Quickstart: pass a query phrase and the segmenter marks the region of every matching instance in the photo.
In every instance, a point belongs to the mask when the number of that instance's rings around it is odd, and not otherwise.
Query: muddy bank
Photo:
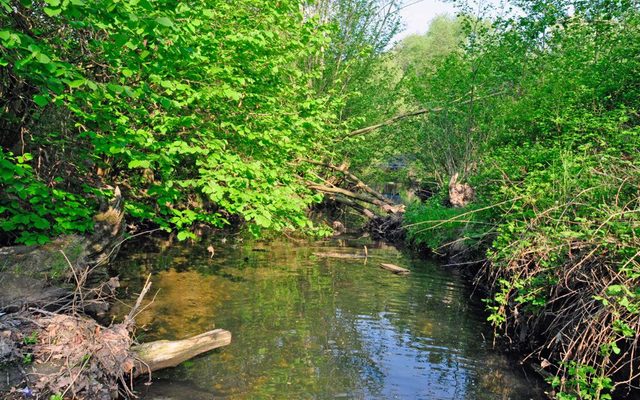
[[[94,233],[89,236],[71,235],[58,238],[43,246],[14,246],[0,249],[0,283],[4,289],[0,292],[0,369],[7,378],[0,380],[0,392],[5,393],[5,397],[46,396],[53,394],[73,395],[83,393],[94,398],[106,398],[117,392],[118,386],[106,359],[112,359],[114,364],[126,364],[131,340],[127,327],[101,327],[90,317],[106,313],[118,283],[117,278],[109,279],[106,268],[108,263],[117,253],[123,238],[124,215],[122,194],[117,189],[115,196],[95,219]],[[109,354],[102,350],[109,347]]]

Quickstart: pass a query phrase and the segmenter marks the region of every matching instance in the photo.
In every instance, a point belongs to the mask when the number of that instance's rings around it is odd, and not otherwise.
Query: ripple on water
[[[208,243],[193,247],[178,244],[163,251],[149,251],[143,255],[125,251],[119,261],[124,283],[130,293],[135,293],[148,271],[154,271],[153,287],[160,290],[157,297],[140,315],[138,321],[147,327],[145,340],[190,336],[215,326],[230,330],[233,334],[232,345],[191,361],[180,367],[157,374],[160,380],[149,388],[148,399],[156,392],[175,399],[225,398],[232,399],[331,399],[335,398],[370,399],[541,399],[538,382],[529,382],[508,359],[492,350],[483,337],[489,335],[480,304],[470,299],[469,288],[455,271],[430,262],[411,259],[391,246],[370,244],[368,259],[333,259],[314,256],[313,252],[337,252],[355,254],[362,251],[362,241],[351,247],[349,241],[306,244],[277,241],[270,244],[247,242],[233,246],[216,243],[216,255],[212,258],[206,250]],[[380,262],[391,262],[413,270],[409,276],[396,276],[378,267]],[[124,314],[128,310],[116,307],[115,314]]]

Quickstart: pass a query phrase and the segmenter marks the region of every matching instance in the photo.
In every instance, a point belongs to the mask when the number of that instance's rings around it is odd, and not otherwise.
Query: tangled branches
[[[638,355],[638,343],[640,335],[640,238],[637,233],[640,227],[640,206],[635,182],[627,179],[619,185],[612,199],[596,211],[588,205],[594,198],[585,199],[589,191],[582,191],[570,202],[537,211],[532,218],[513,222],[510,229],[519,233],[517,240],[501,231],[503,238],[508,237],[509,246],[495,247],[490,253],[491,263],[485,266],[482,277],[490,282],[495,294],[489,305],[490,319],[501,333],[513,344],[533,350],[529,358],[542,360],[541,367],[550,372],[550,382],[559,393],[573,393],[569,398],[592,399],[610,398],[608,392],[624,393],[637,388],[640,375],[640,359]],[[589,219],[581,217],[587,212],[591,213]],[[591,193],[602,188],[592,188]],[[625,192],[627,201],[622,201]]]

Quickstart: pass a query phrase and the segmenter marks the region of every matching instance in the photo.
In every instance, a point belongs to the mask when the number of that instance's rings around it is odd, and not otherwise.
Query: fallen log
[[[381,268],[385,269],[399,275],[405,275],[410,273],[410,270],[407,269],[393,264],[387,263],[381,263]]]
[[[359,178],[348,170],[348,168],[346,164],[339,166],[328,163],[321,162],[309,159],[302,159],[302,161],[315,165],[324,167],[330,169],[343,175],[348,180],[355,184],[355,187],[365,192],[369,195],[390,206],[396,205],[383,195],[380,193],[374,190],[366,184]]]
[[[136,355],[139,360],[135,364],[133,375],[138,376],[151,372],[166,368],[175,367],[183,362],[199,355],[217,348],[229,345],[231,341],[231,332],[221,329],[216,329],[187,339],[173,341],[165,340],[161,340],[134,346],[131,349]]]

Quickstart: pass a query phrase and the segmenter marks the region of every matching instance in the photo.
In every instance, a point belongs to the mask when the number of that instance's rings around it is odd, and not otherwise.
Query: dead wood
[[[380,123],[359,129],[352,131],[345,136],[348,138],[372,132],[383,127],[391,125],[401,120],[411,117],[425,114],[430,113],[440,112],[445,109],[441,107],[436,108],[427,108],[414,111],[398,115],[388,119]]]
[[[115,256],[122,241],[123,225],[123,204],[120,191],[116,189],[116,195],[107,209],[96,216],[94,233],[88,237],[73,235],[63,237],[43,246],[19,246],[0,249],[0,283],[5,290],[0,291],[0,361],[7,365],[8,373],[16,372],[16,379],[4,386],[0,384],[0,391],[12,398],[34,397],[45,398],[52,394],[61,394],[63,398],[108,400],[119,397],[134,397],[130,380],[133,376],[176,365],[206,351],[229,344],[231,333],[219,329],[180,341],[159,341],[132,347],[135,318],[151,285],[149,278],[130,312],[121,323],[105,327],[83,314],[98,302],[106,304],[105,294],[112,295],[118,286],[117,277],[98,285],[95,280],[107,276],[104,266]],[[29,367],[22,368],[24,354],[29,354]]]
[[[204,353],[223,346],[229,345],[231,341],[231,332],[221,329],[216,329],[187,339],[174,341],[162,340],[152,342],[132,347],[131,350],[136,355],[137,359],[133,373],[134,377],[162,369],[176,366],[185,361]]]
[[[444,111],[446,107],[435,107],[433,108],[425,108],[401,114],[395,116],[380,123],[352,131],[346,134],[345,138],[349,138],[369,133],[393,124],[397,122],[412,117],[432,113],[436,113]],[[484,99],[501,95],[505,93],[503,90],[499,92],[494,93],[481,97],[475,98],[473,97],[463,101],[463,97],[453,101],[449,104],[456,105],[462,105],[467,104]]]
[[[394,242],[401,242],[405,237],[405,229],[403,225],[403,213],[396,213],[382,216],[376,216],[368,221],[366,228],[371,234],[372,238],[376,240],[383,239],[393,243]]]
[[[327,252],[314,252],[312,254],[318,257],[328,258],[349,259],[363,259],[367,257],[365,254],[353,254],[347,253]]]
[[[393,206],[394,204],[382,194],[374,190],[355,175],[349,171],[346,165],[337,166],[333,164],[307,159],[303,159],[304,162],[315,165],[324,167],[332,170],[341,174],[348,180],[355,184],[355,188],[362,190],[371,196],[388,205]]]
[[[384,269],[390,271],[395,274],[401,275],[405,275],[410,273],[410,270],[407,269],[396,265],[395,264],[385,263],[381,263],[380,266]]]
[[[329,195],[330,199],[338,203],[342,204],[351,208],[360,214],[367,219],[372,219],[377,216],[376,211],[366,207],[358,202],[341,195]]]
[[[382,201],[372,196],[366,194],[354,192],[349,190],[334,186],[331,186],[314,183],[309,183],[309,188],[326,194],[339,195],[345,196],[345,197],[371,204],[376,206],[386,213],[391,214],[404,212],[404,205],[393,205],[393,203]]]

